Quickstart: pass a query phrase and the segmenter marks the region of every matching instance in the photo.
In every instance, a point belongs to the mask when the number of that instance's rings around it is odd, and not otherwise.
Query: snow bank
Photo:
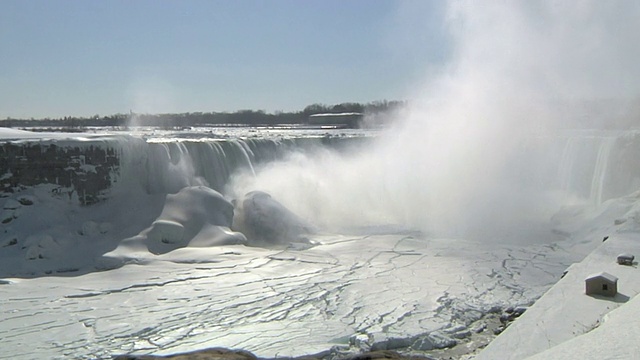
[[[26,131],[9,128],[0,127],[0,140],[25,139],[23,138],[38,138],[43,136],[37,133]]]
[[[105,255],[105,257],[115,259],[136,257],[140,256],[149,257],[143,253],[163,254],[182,247],[202,247],[217,246],[246,243],[246,238],[242,233],[234,232],[230,229],[233,217],[233,205],[218,192],[205,186],[196,186],[194,187],[185,187],[177,193],[166,195],[166,199],[161,213],[149,228],[145,229],[136,236],[123,240],[117,249]]]
[[[596,360],[613,359],[637,358],[640,353],[640,311],[640,297],[636,296],[624,305],[612,311],[603,317],[600,326],[585,334],[572,339],[536,355],[528,359],[535,360],[566,359],[592,359]]]
[[[620,253],[640,254],[640,218],[637,213],[640,209],[639,192],[626,197],[610,201],[597,211],[595,216],[583,216],[582,230],[575,230],[574,235],[577,242],[586,241],[587,234],[612,234],[582,261],[569,267],[563,278],[540,298],[527,312],[510,326],[485,349],[476,359],[523,359],[539,353],[535,358],[546,359],[587,358],[618,358],[612,350],[616,345],[626,354],[638,353],[638,333],[631,323],[619,321],[605,326],[612,311],[619,308],[619,314],[635,314],[627,319],[640,317],[636,296],[640,291],[640,272],[637,268],[637,262],[632,266],[619,265],[616,260]],[[618,277],[618,293],[615,297],[589,296],[585,294],[585,280],[589,275],[603,271]],[[625,319],[620,315],[616,315],[614,319]],[[581,355],[575,355],[578,348]],[[571,344],[580,346],[573,349]]]

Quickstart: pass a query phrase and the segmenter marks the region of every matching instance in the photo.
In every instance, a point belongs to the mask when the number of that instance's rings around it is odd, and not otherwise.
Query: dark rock
[[[471,331],[469,330],[463,330],[465,331],[460,331],[453,334],[451,335],[456,339],[463,339],[467,338],[471,336]]]
[[[214,348],[180,354],[163,356],[145,355],[121,355],[114,358],[116,360],[144,360],[161,359],[184,360],[260,360],[265,358],[259,358],[249,352],[241,350],[233,350],[221,348]],[[337,359],[346,360],[358,360],[401,359],[426,360],[431,359],[423,356],[405,355],[389,350],[378,350],[352,355],[346,355],[343,357],[337,357]],[[321,360],[323,355],[308,355],[288,359],[295,360]]]
[[[371,349],[375,351],[390,350],[410,347],[414,343],[415,339],[407,338],[389,338],[382,341],[376,342],[372,345]],[[434,347],[432,346],[430,349]]]
[[[117,360],[138,360],[161,359],[186,360],[257,360],[256,356],[249,352],[241,350],[232,350],[220,348],[211,348],[213,349],[208,349],[181,354],[163,356],[143,355],[123,355],[114,357]]]
[[[250,245],[257,246],[279,246],[288,245],[292,243],[302,243],[311,246],[315,245],[305,237],[303,235],[315,232],[315,228],[274,199],[269,194],[259,191],[253,191],[248,193],[241,199],[234,202],[235,206],[233,219],[232,230],[241,232],[247,237]]]
[[[379,350],[377,351],[373,351],[355,355],[345,358],[345,360],[365,360],[388,359],[427,359],[429,358],[417,356],[408,356],[402,355],[396,352],[387,350]]]
[[[526,307],[516,307],[513,312],[516,317],[517,317],[523,314],[527,309]]]
[[[17,199],[20,204],[25,206],[29,206],[34,204],[34,201],[32,197],[28,196],[22,196]]]
[[[2,224],[6,224],[10,222],[14,219],[14,212],[10,210],[6,210],[0,214],[0,221]]]
[[[105,194],[111,186],[114,176],[120,169],[120,160],[116,149],[97,146],[60,146],[38,142],[14,143],[0,143],[0,167],[4,172],[0,177],[0,193],[11,193],[29,186],[33,186],[41,184],[53,184],[58,186],[59,195],[76,196],[81,205],[88,205],[99,202],[105,198]],[[33,204],[33,200],[28,197],[22,197],[17,200],[23,205],[27,206]]]
[[[487,324],[483,323],[472,329],[473,332],[477,333],[481,333],[485,330],[487,329]]]
[[[513,319],[512,315],[508,313],[501,314],[499,319],[501,323],[505,323],[512,320]]]
[[[12,238],[12,239],[7,242],[7,243],[2,246],[5,247],[16,245],[18,241],[17,238]]]
[[[506,328],[506,327],[507,326],[503,325],[498,327],[493,331],[494,335],[498,335],[503,332]]]

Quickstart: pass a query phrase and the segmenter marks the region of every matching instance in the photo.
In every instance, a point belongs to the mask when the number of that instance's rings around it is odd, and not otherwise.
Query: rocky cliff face
[[[105,198],[107,191],[111,186],[119,170],[120,162],[117,150],[112,148],[91,145],[87,146],[76,145],[64,146],[43,142],[28,142],[12,143],[0,143],[0,193],[12,193],[24,187],[42,184],[52,184],[57,186],[52,190],[60,195],[65,195],[83,205],[93,204]]]

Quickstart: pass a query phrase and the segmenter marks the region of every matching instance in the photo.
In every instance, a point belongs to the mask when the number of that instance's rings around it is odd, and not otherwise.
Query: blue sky
[[[299,110],[312,103],[366,102],[385,99],[404,99],[415,85],[423,81],[428,68],[442,63],[448,51],[443,22],[443,3],[439,1],[339,0],[145,1],[102,1],[64,0],[36,1],[2,0],[0,6],[0,118],[34,118],[136,112],[233,111],[243,109],[274,111]]]

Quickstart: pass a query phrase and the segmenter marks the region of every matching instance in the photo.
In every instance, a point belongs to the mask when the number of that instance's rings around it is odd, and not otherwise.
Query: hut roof
[[[608,281],[613,283],[617,283],[618,279],[617,277],[613,275],[606,272],[602,272],[594,274],[593,274],[589,276],[585,279],[586,281],[598,278],[602,278]]]

